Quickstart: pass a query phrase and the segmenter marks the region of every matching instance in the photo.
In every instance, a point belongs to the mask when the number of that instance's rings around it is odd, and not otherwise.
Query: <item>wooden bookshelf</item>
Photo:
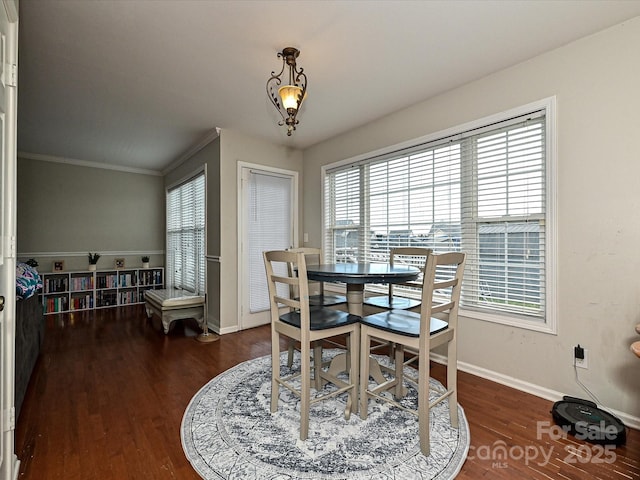
[[[123,305],[130,305],[144,303],[144,292],[149,289],[162,289],[164,284],[164,268],[160,267],[146,268],[112,269],[108,270],[41,273],[43,288],[40,295],[45,314],[51,314],[87,310],[98,308],[110,308]]]

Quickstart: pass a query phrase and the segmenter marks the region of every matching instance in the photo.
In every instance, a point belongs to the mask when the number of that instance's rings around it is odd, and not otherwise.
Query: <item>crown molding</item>
[[[177,168],[200,151],[214,140],[220,136],[220,127],[216,127],[209,131],[202,139],[187,150],[177,159],[161,171],[162,175],[165,175]]]
[[[20,151],[17,155],[20,158],[65,164],[85,167],[119,171],[130,173],[158,176],[164,176],[163,172],[154,170],[136,168],[89,161],[59,157],[54,156]]]
[[[208,132],[202,139],[192,146],[173,162],[161,171],[116,165],[69,158],[21,151],[18,152],[17,157],[27,159],[57,163],[94,168],[118,171],[155,176],[164,176],[171,171],[178,167],[196,154],[214,140],[219,137],[221,129],[217,127]]]

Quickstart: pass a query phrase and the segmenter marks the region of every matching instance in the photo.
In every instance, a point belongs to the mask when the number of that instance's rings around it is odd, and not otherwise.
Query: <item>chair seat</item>
[[[334,309],[322,307],[312,307],[309,309],[310,317],[310,330],[314,331],[334,328],[336,327],[358,323],[361,318],[346,312]],[[279,317],[281,321],[290,325],[300,328],[300,312],[291,312],[282,315]]]
[[[421,304],[420,300],[411,298],[394,296],[390,299],[388,295],[383,295],[381,296],[375,296],[366,298],[363,303],[366,305],[387,309],[413,309]]]
[[[314,306],[331,306],[343,304],[347,302],[346,296],[338,295],[328,295],[325,294],[321,295],[311,295],[309,298],[309,305],[313,307]]]
[[[420,314],[404,310],[392,310],[363,317],[360,321],[363,324],[393,333],[416,338],[420,336]],[[448,323],[439,319],[431,317],[430,322],[430,334],[433,335],[447,329]]]

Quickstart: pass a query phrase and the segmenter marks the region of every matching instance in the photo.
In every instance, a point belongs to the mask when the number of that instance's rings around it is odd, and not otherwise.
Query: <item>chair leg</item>
[[[271,343],[272,349],[272,370],[271,393],[271,413],[275,413],[277,411],[279,392],[280,366],[280,359],[279,334],[272,329],[272,339]]]
[[[403,390],[404,368],[404,346],[399,344],[395,344],[394,352],[395,374],[395,391],[394,396],[396,400],[400,400],[404,395]]]
[[[315,342],[313,348],[313,360],[314,382],[316,391],[320,391],[322,388],[322,380],[321,376],[322,370],[322,347],[321,342]]]
[[[420,352],[418,372],[418,409],[419,431],[419,440],[421,452],[427,457],[430,453],[430,434],[429,430],[430,424],[429,419],[430,415],[429,400],[429,380],[430,376],[429,351],[424,352]]]
[[[301,418],[300,423],[300,440],[304,441],[308,438],[309,422],[310,396],[310,377],[311,371],[310,350],[309,343],[305,341],[306,345],[301,345],[301,386],[300,399],[301,403],[300,410],[300,414]]]
[[[447,390],[452,392],[448,398],[451,425],[455,428],[457,428],[459,423],[458,419],[457,396],[457,347],[455,338],[448,343],[447,362]]]
[[[349,380],[352,385],[349,395],[350,405],[345,419],[349,420],[351,412],[358,414],[358,402],[359,376],[359,369],[360,355],[359,351],[360,343],[360,328],[355,328],[348,338],[348,356],[347,363],[349,367]]]
[[[288,342],[288,352],[287,365],[290,369],[292,367],[294,354],[295,346],[295,342],[291,338]]]
[[[368,397],[367,392],[369,381],[369,362],[370,338],[368,334],[368,328],[361,324],[360,333],[360,373],[359,380],[360,386],[359,403],[359,411],[361,420],[366,420],[368,415]]]

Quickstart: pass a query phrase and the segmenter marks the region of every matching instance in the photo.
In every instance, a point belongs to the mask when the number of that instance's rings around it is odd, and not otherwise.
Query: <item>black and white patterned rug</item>
[[[270,355],[239,364],[211,380],[194,396],[186,410],[181,425],[182,448],[194,469],[205,479],[305,480],[316,479],[330,480],[363,479],[371,480],[450,479],[456,476],[467,456],[470,439],[468,425],[463,410],[459,407],[459,429],[451,428],[449,421],[448,402],[442,402],[431,409],[431,454],[426,458],[419,450],[417,417],[383,402],[370,401],[368,419],[363,421],[354,413],[348,421],[344,418],[346,394],[311,405],[309,435],[306,441],[299,441],[299,400],[282,387],[278,412],[270,414],[270,384],[271,366]],[[409,391],[403,402],[417,404],[416,390],[408,383]],[[434,388],[442,388],[440,383],[431,378],[431,395],[435,396]],[[336,349],[323,352],[328,358],[336,354]],[[284,376],[289,372],[286,366],[281,369]],[[292,369],[300,364],[297,356]],[[386,363],[386,357],[378,357],[380,362]]]

